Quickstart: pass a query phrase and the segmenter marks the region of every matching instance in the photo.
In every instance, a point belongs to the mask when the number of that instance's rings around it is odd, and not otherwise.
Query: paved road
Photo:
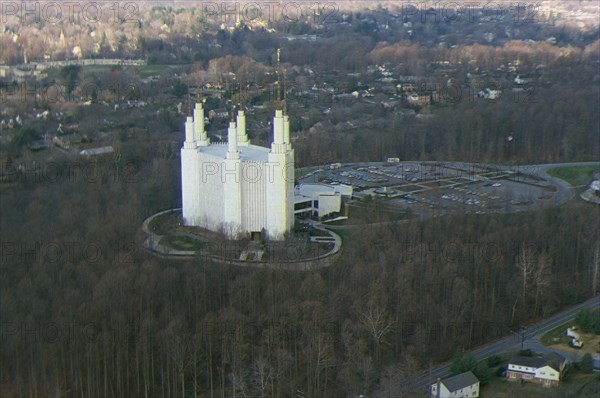
[[[539,342],[539,338],[545,333],[575,317],[580,310],[586,308],[590,309],[600,307],[600,295],[576,305],[532,326],[520,333],[516,333],[489,344],[471,351],[477,360],[481,360],[490,356],[512,351],[517,351],[521,349],[521,339],[524,338],[523,348],[529,348],[535,351],[544,352],[555,351],[543,345]],[[450,363],[446,363],[427,372],[411,382],[414,390],[421,390],[425,389],[438,378],[444,378],[449,376]],[[578,356],[560,351],[559,353],[568,359],[574,361],[580,360]],[[595,360],[595,367],[600,368],[600,361],[597,357]]]
[[[507,169],[522,172],[526,174],[533,174],[550,182],[558,188],[558,191],[555,195],[555,200],[556,204],[561,204],[571,199],[575,195],[571,189],[573,187],[565,181],[548,175],[547,172],[550,169],[562,167],[587,166],[600,166],[600,162],[576,162],[574,163],[564,163],[542,164],[528,165],[505,167]]]

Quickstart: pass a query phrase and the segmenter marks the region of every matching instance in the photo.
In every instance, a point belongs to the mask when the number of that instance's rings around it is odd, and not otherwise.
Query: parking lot
[[[432,212],[436,214],[456,212],[482,214],[494,212],[509,212],[538,209],[556,204],[555,196],[556,188],[547,181],[536,176],[518,172],[502,166],[447,162],[409,162],[389,163],[380,162],[376,163],[335,164],[317,169],[298,176],[299,183],[318,182],[335,185],[339,183],[354,186],[354,199],[360,200],[368,195],[380,197],[387,200],[388,204],[401,210],[410,209],[417,212]]]

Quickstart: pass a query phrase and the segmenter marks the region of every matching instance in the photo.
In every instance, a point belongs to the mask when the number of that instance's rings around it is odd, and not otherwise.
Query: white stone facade
[[[188,117],[186,123],[186,138],[181,151],[182,179],[182,206],[184,225],[197,226],[224,233],[231,238],[254,232],[264,232],[266,238],[273,240],[282,240],[286,232],[290,232],[294,224],[294,154],[289,137],[289,118],[277,109],[273,122],[274,139],[270,149],[250,144],[246,131],[246,121],[243,111],[238,112],[236,122],[231,122],[229,126],[227,144],[215,144],[210,142],[204,129],[204,110],[201,103],[197,103],[192,117]]]

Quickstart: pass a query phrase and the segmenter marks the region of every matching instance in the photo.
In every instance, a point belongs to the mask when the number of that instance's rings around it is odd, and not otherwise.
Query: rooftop
[[[517,355],[512,357],[509,361],[509,365],[510,364],[529,367],[536,368],[540,368],[547,365],[560,372],[561,365],[565,360],[565,358],[558,354],[554,353],[548,353],[541,357],[530,357]]]
[[[254,145],[250,145],[246,146],[238,146],[238,150],[240,153],[240,158],[242,161],[255,162],[267,162],[269,150],[271,149]],[[204,147],[200,147],[197,149],[201,152],[220,159],[225,159],[228,149],[227,143],[220,143],[214,144]]]
[[[470,386],[479,382],[476,376],[470,371],[463,373],[446,379],[441,382],[445,385],[447,389],[451,392],[457,391],[463,388]]]

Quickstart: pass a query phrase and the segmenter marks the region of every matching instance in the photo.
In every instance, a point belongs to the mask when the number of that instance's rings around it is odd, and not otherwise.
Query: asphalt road
[[[565,181],[551,176],[547,174],[548,169],[563,167],[586,166],[600,166],[600,162],[577,162],[573,163],[564,163],[542,164],[527,165],[506,167],[508,169],[515,171],[520,171],[526,174],[534,174],[551,182],[558,188],[558,192],[555,195],[555,201],[557,204],[561,204],[571,199],[574,195],[571,185]]]
[[[600,295],[595,297],[561,312],[524,330],[501,339],[497,341],[471,351],[470,351],[478,361],[494,355],[512,351],[517,351],[521,349],[521,341],[523,338],[523,349],[529,348],[537,352],[548,352],[555,351],[543,345],[539,342],[539,338],[547,332],[575,317],[578,312],[585,308],[591,309],[600,307]],[[449,373],[450,363],[445,363],[425,373],[421,376],[411,382],[412,386],[411,390],[421,390],[425,389],[438,378],[442,379],[450,375]],[[581,357],[561,351],[556,351],[571,361],[577,361]],[[600,359],[595,358],[594,362],[596,368],[600,368]]]

